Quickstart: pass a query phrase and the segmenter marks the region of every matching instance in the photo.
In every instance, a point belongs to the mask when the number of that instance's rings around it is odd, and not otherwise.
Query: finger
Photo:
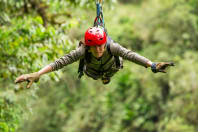
[[[15,83],[16,83],[20,82],[18,81],[21,80],[21,77],[22,76],[18,77],[15,79]]]
[[[161,67],[163,67],[164,68],[169,66],[171,64],[169,63],[165,63],[167,62],[163,63],[162,62]]]
[[[176,65],[172,62],[168,62],[164,64],[167,66],[174,66]]]
[[[23,75],[21,76],[17,78],[16,77],[15,83],[19,83],[25,81],[25,79]]]
[[[170,62],[162,64],[161,69],[166,69],[166,67],[170,66],[174,66],[174,63],[173,62]]]
[[[27,88],[30,88],[33,83],[33,81],[31,81],[27,84]]]
[[[164,64],[165,65],[161,65],[161,66],[162,67],[158,68],[163,70],[168,66]]]

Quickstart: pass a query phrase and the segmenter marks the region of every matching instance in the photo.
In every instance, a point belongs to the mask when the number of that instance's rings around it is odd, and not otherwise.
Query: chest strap
[[[108,52],[112,55],[110,56],[114,56],[116,65],[116,68],[121,68],[121,66],[119,56],[116,56],[112,54],[110,48],[111,39],[108,35],[107,39],[108,38],[107,48]]]

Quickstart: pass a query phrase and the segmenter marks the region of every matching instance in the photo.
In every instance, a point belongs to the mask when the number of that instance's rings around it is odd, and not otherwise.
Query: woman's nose
[[[100,47],[98,46],[96,46],[96,51],[100,51]]]

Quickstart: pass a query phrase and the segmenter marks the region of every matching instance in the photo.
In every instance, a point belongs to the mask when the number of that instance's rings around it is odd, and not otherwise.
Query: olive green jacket
[[[110,47],[111,54],[107,51],[107,47],[102,57],[98,59],[96,58],[92,55],[90,57],[90,61],[88,64],[85,60],[84,72],[89,76],[89,73],[92,77],[94,76],[90,74],[93,74],[97,76],[97,74],[103,73],[108,71],[111,67],[115,67],[115,63],[113,55],[114,56],[118,56],[123,59],[128,60],[137,64],[147,67],[147,62],[150,60],[134,52],[123,47],[117,43],[115,43],[112,41],[111,40]],[[84,58],[85,54],[85,47],[82,43],[77,49],[73,50],[68,54],[58,59],[54,62],[49,65],[52,67],[53,71],[56,70],[60,69],[67,65],[72,63],[80,59]],[[98,77],[94,78],[97,79]]]

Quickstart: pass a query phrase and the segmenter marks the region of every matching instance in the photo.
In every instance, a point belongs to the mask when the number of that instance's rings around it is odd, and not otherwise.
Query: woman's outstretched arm
[[[16,77],[15,83],[20,83],[26,81],[28,82],[27,87],[28,88],[30,88],[33,83],[33,82],[37,82],[39,79],[41,75],[48,73],[52,71],[52,67],[49,65],[46,66],[40,70],[40,71],[28,74],[26,74],[22,75],[17,78]]]
[[[124,59],[134,62],[145,67],[151,67],[152,72],[157,73],[157,72],[161,72],[166,73],[166,68],[170,66],[174,66],[174,63],[172,62],[153,62],[145,57],[138,54],[128,49],[127,49],[116,43],[114,43],[112,42],[110,46],[111,53],[113,53],[115,55],[120,56]]]
[[[39,79],[41,75],[57,70],[58,70],[78,60],[82,57],[84,56],[85,48],[82,44],[81,46],[79,46],[76,50],[72,50],[69,54],[67,54],[64,56],[58,59],[54,62],[46,66],[37,72],[22,75],[16,78],[15,83],[20,83],[26,81],[28,82],[27,88],[30,88],[33,83],[33,82],[37,82]]]

